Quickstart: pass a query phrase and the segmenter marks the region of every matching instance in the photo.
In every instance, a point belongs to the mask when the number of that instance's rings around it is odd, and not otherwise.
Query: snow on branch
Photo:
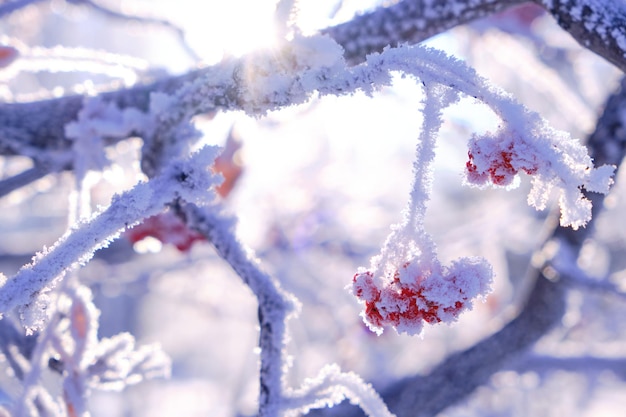
[[[284,379],[285,365],[286,321],[299,307],[296,299],[282,289],[277,281],[261,269],[252,252],[243,246],[235,237],[233,220],[221,215],[214,210],[181,201],[175,207],[191,228],[203,234],[215,248],[217,252],[233,269],[254,294],[258,301],[260,364],[259,416],[278,416],[284,404]]]
[[[91,291],[85,286],[74,283],[70,285],[64,285],[56,300],[53,317],[38,336],[38,342],[31,357],[28,371],[24,376],[23,387],[20,397],[12,404],[11,411],[14,417],[25,417],[54,415],[83,416],[89,415],[87,400],[92,390],[119,390],[147,379],[169,376],[171,365],[170,360],[158,345],[146,345],[136,348],[134,337],[127,333],[121,333],[109,338],[99,338],[98,334],[100,313],[93,303]],[[40,382],[46,367],[62,375],[62,396],[53,397]],[[63,407],[68,413],[59,412]]]
[[[305,380],[301,388],[288,392],[283,408],[287,411],[286,416],[307,414],[311,409],[335,406],[346,398],[358,406],[370,417],[394,417],[380,397],[370,384],[365,383],[359,376],[353,373],[343,373],[338,366],[333,364],[325,366],[316,378]]]
[[[86,262],[120,232],[144,218],[161,212],[166,205],[210,241],[258,299],[260,366],[259,416],[274,416],[286,411],[297,413],[337,404],[345,398],[357,403],[371,416],[392,416],[373,389],[356,376],[330,365],[296,391],[284,387],[286,320],[297,308],[297,302],[260,268],[253,255],[236,239],[232,221],[205,204],[214,198],[210,190],[220,181],[207,169],[217,154],[215,148],[204,148],[189,159],[166,163],[170,155],[181,156],[195,134],[189,122],[193,116],[218,109],[237,110],[256,116],[309,100],[316,95],[346,95],[361,91],[370,94],[391,83],[393,71],[413,77],[424,86],[423,122],[416,150],[413,187],[403,222],[395,227],[369,268],[354,275],[353,292],[365,305],[364,317],[375,332],[390,324],[401,332],[419,334],[424,323],[451,322],[488,291],[492,277],[491,267],[481,258],[462,258],[445,267],[437,260],[435,245],[423,226],[431,190],[431,166],[443,110],[465,95],[484,103],[501,119],[497,130],[469,138],[466,183],[477,186],[512,187],[521,171],[534,179],[529,204],[544,209],[550,189],[560,194],[561,224],[577,230],[591,219],[591,203],[582,190],[606,194],[611,183],[613,166],[595,167],[585,148],[498,90],[463,63],[434,50],[417,46],[384,47],[390,44],[418,40],[452,26],[501,10],[520,1],[480,1],[406,0],[327,31],[328,36],[304,37],[297,33],[272,54],[258,53],[239,59],[227,59],[221,64],[168,82],[110,93],[84,102],[80,96],[23,105],[0,105],[0,153],[28,155],[46,161],[53,159],[44,153],[55,146],[50,143],[72,146],[75,152],[90,154],[83,167],[63,155],[56,168],[71,164],[78,174],[105,163],[98,152],[108,139],[121,140],[138,131],[145,136],[143,155],[151,179],[114,198],[110,205],[77,225],[12,277],[0,281],[0,315],[18,306],[22,321],[29,332],[43,327],[49,292],[69,270]],[[63,291],[58,302],[66,306],[48,331],[64,330],[49,341],[76,378],[66,378],[66,402],[79,409],[86,390],[93,386],[115,389],[156,373],[163,373],[163,360],[153,348],[135,349],[132,337],[122,334],[110,339],[97,340],[97,315],[88,293],[80,287]],[[501,356],[487,365],[497,367],[508,354],[500,345],[508,346],[513,337],[518,350],[530,345],[562,315],[562,287],[541,279],[528,304],[546,314],[526,312],[513,325],[456,360],[472,364],[485,362],[485,353],[498,352]],[[583,1],[545,2],[553,13],[569,13],[559,23],[581,36],[594,32],[590,48],[625,49],[623,26],[609,30],[600,24],[603,8],[595,2]],[[435,369],[443,381],[472,368],[453,361]],[[54,406],[52,399],[35,385],[25,394]],[[291,30],[288,19],[295,1],[281,1],[286,32]],[[398,401],[411,403],[418,398],[414,395],[405,395]],[[49,113],[33,109],[56,108],[60,103],[62,108]],[[51,118],[60,115],[57,125],[49,124]],[[466,388],[482,381],[480,374]],[[76,0],[71,3],[96,4],[89,1]],[[365,59],[353,68],[347,64]],[[55,134],[43,136],[41,130]]]
[[[400,72],[421,82],[425,89],[424,120],[416,152],[415,179],[404,223],[395,228],[369,270],[361,270],[354,278],[354,293],[366,304],[365,317],[377,332],[386,324],[412,334],[419,334],[423,323],[450,322],[472,305],[473,299],[487,293],[492,274],[489,265],[480,258],[463,258],[444,268],[437,259],[433,243],[423,227],[427,200],[430,194],[430,168],[442,111],[456,101],[460,94],[472,97],[490,107],[501,121],[498,131],[470,138],[467,180],[472,184],[503,186],[511,184],[520,170],[534,176],[534,190],[529,201],[541,208],[546,202],[539,197],[552,188],[561,191],[562,224],[580,227],[590,218],[590,205],[579,188],[606,193],[611,180],[612,167],[594,168],[584,148],[564,133],[552,130],[539,115],[531,112],[491,85],[463,63],[435,50],[418,46],[401,46],[370,55],[363,64],[352,67],[345,65],[342,48],[328,36],[307,37],[296,35],[273,54],[257,54],[208,69],[203,75],[177,89],[174,94],[152,93],[145,107],[123,107],[97,98],[80,111],[75,123],[66,124],[64,132],[77,139],[125,136],[133,130],[142,130],[141,117],[148,117],[156,126],[152,130],[143,128],[146,142],[143,157],[153,160],[150,173],[153,179],[114,199],[110,206],[76,227],[0,287],[0,312],[19,306],[22,320],[28,330],[39,328],[45,319],[46,292],[73,266],[87,261],[93,253],[126,227],[162,210],[166,204],[179,200],[174,206],[192,227],[204,235],[251,289],[258,299],[261,355],[259,413],[265,416],[277,415],[284,405],[284,364],[285,322],[296,303],[272,278],[260,270],[254,259],[236,239],[231,224],[209,208],[198,207],[212,195],[207,191],[217,180],[206,171],[215,156],[215,149],[207,148],[192,157],[192,163],[181,162],[165,165],[166,155],[183,155],[182,149],[194,134],[187,130],[190,117],[220,108],[241,109],[254,116],[310,100],[315,95],[346,95],[361,91],[370,94],[392,82],[392,72]]]
[[[74,162],[73,160],[74,173],[77,178],[82,178],[88,170],[102,170],[108,163],[104,150],[104,138],[127,138],[135,132],[140,132],[145,130],[149,120],[148,116],[132,107],[121,110],[115,103],[105,102],[99,97],[85,98],[84,104],[75,121],[68,123],[65,127],[65,136],[73,142]]]
[[[462,2],[443,0],[405,0],[391,6],[379,8],[370,13],[355,17],[349,22],[322,31],[339,43],[344,50],[344,57],[348,63],[361,62],[369,52],[380,52],[386,47],[406,43],[416,43],[430,36],[460,24],[486,16],[523,2],[519,0],[480,0],[469,2]],[[59,150],[69,146],[63,134],[64,125],[75,118],[82,101],[80,96],[69,96],[56,99],[26,103],[0,103],[0,154],[18,154],[40,157],[43,161],[47,149]],[[536,0],[550,11],[566,30],[576,38],[581,45],[599,54],[622,69],[626,68],[624,23],[626,8],[621,2],[612,2],[610,9],[601,2],[582,0],[558,1],[552,2]],[[203,79],[206,87],[212,85],[205,80],[215,77],[223,82],[222,76],[238,78],[233,72],[233,67],[241,68],[243,60],[227,60],[215,66],[198,70],[179,76],[166,78],[155,83],[101,94],[103,99],[114,102],[122,108],[132,106],[142,111],[148,111],[150,92],[172,93],[188,82],[197,85],[196,80]],[[226,89],[217,89],[201,100],[203,112],[219,109],[240,109],[242,104],[237,85],[227,83],[221,85]]]
[[[581,46],[590,50],[601,56],[626,73],[626,3],[622,1],[569,0],[534,0],[539,4],[546,8],[553,16],[561,27],[571,35]]]
[[[435,0],[404,0],[385,7],[380,7],[371,12],[356,16],[344,23],[322,30],[344,47],[346,60],[351,63],[358,63],[363,61],[368,54],[382,51],[385,47],[408,43],[412,44],[420,42],[430,37],[455,27],[490,15],[504,10],[514,5],[524,3],[526,0],[483,0],[479,1]]]
[[[193,155],[186,161],[176,160],[164,169],[161,175],[147,182],[137,184],[133,189],[115,197],[108,207],[102,209],[90,218],[82,221],[73,227],[51,247],[36,255],[33,263],[23,267],[10,279],[3,278],[0,288],[0,313],[5,313],[16,307],[20,307],[21,318],[25,327],[31,332],[44,324],[46,307],[49,300],[46,294],[69,270],[88,261],[96,250],[106,246],[124,230],[146,217],[159,213],[169,203],[178,198],[197,203],[204,203],[212,200],[213,192],[209,189],[220,182],[219,177],[211,173],[209,168],[218,151],[216,147],[205,147]]]
[[[355,17],[349,21],[321,31],[332,37],[345,48],[347,61],[353,63],[362,62],[367,54],[382,51],[385,47],[408,43],[418,43],[432,36],[458,26],[490,15],[527,1],[524,0],[484,0],[468,1],[446,0],[404,0],[389,6],[380,7],[371,12]],[[571,35],[581,46],[594,52],[626,72],[626,4],[621,1],[606,2],[590,0],[533,0],[551,13],[561,27]]]
[[[416,43],[450,28],[497,12],[523,2],[519,0],[482,0],[470,1],[428,0],[405,0],[354,18],[348,22],[322,31],[343,47],[345,60],[350,63],[363,62],[367,53],[383,51],[384,47],[407,43]],[[53,149],[57,152],[70,146],[63,134],[65,124],[76,119],[76,114],[81,108],[82,96],[69,96],[55,99],[24,103],[0,103],[0,154],[6,155],[21,154],[46,160],[45,155]],[[624,70],[626,66],[624,39],[626,8],[622,2],[611,2],[609,7],[600,2],[584,0],[550,1],[535,0],[550,11],[566,30],[584,47],[597,53]],[[212,77],[232,76],[233,66],[241,66],[242,60],[227,60],[218,65],[190,72],[181,76],[165,78],[154,83],[100,94],[104,100],[114,102],[121,108],[132,106],[142,111],[148,111],[150,92],[172,93],[188,82],[192,83],[201,78],[206,80]],[[222,90],[208,95],[203,101],[203,109],[239,109],[241,105],[236,86],[231,83]],[[0,8],[12,9],[34,2],[16,0]]]
[[[400,47],[369,56],[366,62],[356,67],[346,67],[341,58],[341,52],[328,38],[297,38],[276,55],[252,57],[234,68],[233,79],[239,105],[251,115],[261,115],[288,105],[307,101],[314,95],[342,95],[362,91],[369,93],[391,82],[391,71],[399,71],[420,80],[426,88],[424,124],[417,149],[414,186],[405,222],[396,228],[385,244],[380,257],[372,259],[372,271],[362,270],[354,277],[354,292],[367,303],[365,314],[376,331],[383,325],[393,324],[400,332],[419,333],[423,322],[453,321],[461,311],[470,307],[473,298],[487,293],[492,271],[483,259],[468,258],[455,261],[448,267],[441,266],[434,253],[434,246],[423,229],[424,212],[430,191],[430,164],[443,109],[455,102],[460,94],[468,95],[488,105],[501,120],[501,129],[507,129],[507,135],[490,134],[472,138],[470,144],[493,144],[497,150],[481,164],[473,155],[468,163],[468,177],[472,172],[478,177],[469,179],[499,186],[506,184],[500,179],[502,169],[511,181],[520,170],[554,182],[553,186],[576,194],[578,199],[585,200],[578,186],[605,192],[609,185],[612,168],[595,169],[582,146],[563,133],[549,128],[545,121],[490,85],[462,63],[434,50],[418,47]],[[283,405],[282,369],[285,319],[291,309],[289,299],[269,276],[260,271],[251,257],[233,237],[232,226],[211,211],[207,213],[191,204],[182,204],[177,207],[190,226],[205,235],[259,299],[260,340],[261,354],[260,415],[276,415]],[[588,212],[574,209],[579,224],[586,222]],[[333,401],[332,396],[314,400],[312,405]],[[533,169],[524,170],[526,160],[534,162]],[[222,87],[210,85],[208,91]],[[205,104],[212,105],[205,94]]]

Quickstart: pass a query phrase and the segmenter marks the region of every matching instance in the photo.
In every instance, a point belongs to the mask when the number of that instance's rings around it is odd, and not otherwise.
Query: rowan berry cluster
[[[367,325],[374,331],[380,334],[384,326],[393,326],[399,333],[420,334],[424,323],[435,324],[442,322],[450,323],[455,321],[462,312],[472,308],[472,298],[488,293],[492,274],[490,266],[483,260],[476,258],[464,258],[445,268],[436,263],[430,264],[431,268],[422,266],[417,259],[406,262],[391,274],[381,277],[368,270],[362,270],[353,276],[352,293],[366,305],[362,315]]]
[[[471,142],[468,154],[469,159],[466,164],[466,170],[468,182],[475,185],[481,185],[485,184],[490,180],[494,185],[503,186],[507,186],[512,184],[517,174],[522,171],[530,175],[537,173],[539,166],[535,152],[528,152],[527,146],[519,141],[503,140],[497,137],[486,137]]]

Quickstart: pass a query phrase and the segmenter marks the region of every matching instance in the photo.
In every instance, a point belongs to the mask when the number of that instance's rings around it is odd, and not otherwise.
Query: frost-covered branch
[[[403,43],[416,43],[444,30],[469,21],[486,16],[521,2],[516,0],[449,1],[439,0],[404,0],[392,6],[380,8],[368,14],[356,17],[348,22],[322,31],[336,40],[345,50],[345,57],[348,62],[362,62],[367,53],[382,51],[385,46]],[[65,125],[75,119],[82,106],[82,96],[70,96],[28,103],[0,103],[0,155],[24,155],[36,158],[47,159],[42,154],[62,151],[70,146],[63,133]],[[609,60],[622,69],[626,68],[624,27],[625,6],[620,2],[612,2],[610,8],[601,2],[588,2],[584,0],[563,2],[546,2],[554,5],[550,9],[557,19],[581,44]],[[182,76],[166,78],[155,83],[99,94],[103,100],[113,102],[122,109],[130,106],[146,112],[149,106],[149,95],[153,92],[172,93],[187,83],[220,71],[220,68],[232,66],[233,62],[227,61],[220,65],[190,72]],[[214,103],[213,109],[239,109],[237,92],[232,85],[219,97],[215,96],[205,99]],[[9,7],[18,1],[2,6]]]
[[[199,190],[203,191],[206,199],[210,200],[213,196],[208,190],[220,181],[207,170],[216,155],[216,148],[203,148],[189,162],[176,161],[170,164],[161,175],[145,183],[140,183],[131,190],[116,197],[109,206],[97,213],[88,220],[78,223],[51,247],[45,249],[35,257],[33,263],[25,266],[9,279],[3,278],[0,288],[0,313],[6,313],[16,307],[20,307],[22,319],[26,328],[33,330],[41,326],[45,319],[45,306],[49,301],[46,294],[52,286],[74,267],[87,262],[95,251],[105,246],[122,231],[146,217],[159,213],[169,203],[178,198],[185,198],[189,201],[198,201]]]
[[[524,3],[526,0],[481,0],[477,1],[453,0],[404,0],[386,7],[380,7],[371,12],[356,16],[349,21],[323,30],[344,47],[346,61],[356,63],[363,61],[368,54],[381,51],[388,46],[394,47],[398,45],[407,43],[411,44],[418,43],[428,38],[460,25],[485,17],[506,9],[514,5]]]
[[[337,366],[326,366],[316,378],[306,381],[300,389],[294,390],[285,386],[284,377],[287,367],[285,359],[286,321],[298,309],[298,303],[292,295],[285,292],[277,281],[262,270],[251,252],[245,248],[236,238],[233,231],[234,225],[233,220],[221,215],[214,209],[208,209],[180,201],[173,208],[187,223],[189,227],[203,234],[215,248],[217,252],[233,269],[254,294],[258,301],[260,364],[259,416],[299,415],[312,409],[332,406],[339,403],[346,397],[359,406],[371,417],[393,417],[372,387],[355,374],[341,372]]]
[[[396,417],[388,411],[385,404],[371,386],[363,381],[359,376],[353,373],[342,373],[337,365],[327,365],[320,372],[317,378],[306,380],[300,389],[291,391],[285,401],[285,407],[291,411],[288,415],[297,415],[308,412],[312,409],[335,406],[346,398],[353,404],[358,404],[363,411],[369,416],[376,417]]]
[[[539,4],[546,8],[553,16],[561,27],[566,31],[583,47],[589,49],[613,64],[626,73],[626,3],[619,1],[571,0],[534,0]]]
[[[36,347],[29,358],[28,371],[23,377],[21,393],[11,406],[12,417],[23,417],[68,415],[68,417],[89,415],[87,400],[92,389],[117,391],[146,379],[170,376],[170,361],[158,345],[135,347],[135,338],[127,333],[118,334],[110,338],[100,338],[98,334],[100,313],[93,303],[90,289],[74,282],[69,285],[63,285],[63,289],[58,295],[52,318],[44,329],[38,334]],[[49,368],[62,375],[62,397],[54,397],[40,383],[45,368]],[[59,412],[64,408],[68,413]]]
[[[550,189],[559,189],[563,225],[583,226],[591,215],[589,199],[581,198],[579,186],[595,192],[607,192],[613,168],[606,166],[594,169],[585,149],[569,138],[566,133],[555,131],[537,114],[526,109],[509,96],[499,91],[461,62],[435,50],[418,46],[402,46],[368,56],[366,62],[354,67],[348,67],[343,60],[341,48],[329,38],[320,36],[310,38],[297,37],[272,56],[259,54],[207,69],[200,77],[184,85],[172,96],[159,93],[129,96],[137,105],[134,113],[147,108],[159,118],[155,131],[144,136],[145,146],[143,153],[150,176],[160,162],[164,141],[176,140],[183,122],[195,115],[222,109],[240,109],[251,115],[260,116],[268,112],[310,100],[314,94],[340,96],[360,91],[370,94],[376,89],[391,83],[391,73],[397,70],[426,84],[435,84],[477,99],[487,105],[503,122],[499,130],[471,139],[467,175],[468,182],[481,186],[488,184],[509,185],[520,170],[535,176],[529,203],[540,209],[545,207]],[[5,139],[8,152],[37,155],[37,151],[30,145],[20,150],[24,144],[10,137],[14,134],[25,135],[23,131],[14,132],[15,114],[9,116],[0,131],[0,139]],[[115,107],[124,113],[128,103],[115,96]],[[45,153],[37,157],[53,159],[59,155]],[[65,128],[65,124],[58,144],[65,145]],[[0,107],[0,127],[4,115]],[[100,97],[97,101],[106,103],[106,97]],[[24,119],[32,119],[27,114],[21,114]],[[46,131],[51,127],[38,125]],[[36,114],[44,113],[42,108]]]
[[[533,177],[533,188],[528,201],[538,208],[546,207],[548,191],[555,189],[560,193],[561,223],[579,229],[603,203],[599,194],[608,192],[613,166],[620,165],[626,146],[610,133],[596,145],[607,153],[605,161],[600,155],[594,161],[609,164],[596,169],[585,149],[565,133],[553,130],[538,114],[529,111],[460,62],[432,49],[405,45],[384,49],[387,44],[410,42],[518,3],[514,1],[404,1],[352,21],[365,28],[362,36],[351,32],[349,24],[326,31],[340,40],[338,45],[328,36],[303,37],[297,33],[270,54],[258,52],[239,59],[226,59],[219,65],[142,86],[104,93],[91,100],[73,96],[30,103],[0,103],[0,155],[24,155],[53,171],[73,169],[79,178],[92,166],[103,165],[97,160],[80,160],[74,157],[112,144],[137,134],[143,138],[142,169],[152,179],[115,198],[111,205],[76,226],[13,277],[0,283],[0,314],[17,307],[28,330],[42,328],[48,292],[66,272],[88,260],[122,230],[168,206],[189,226],[204,236],[258,298],[260,365],[259,415],[277,416],[288,408],[300,410],[336,403],[344,397],[358,400],[377,415],[390,414],[365,382],[329,368],[300,391],[290,391],[283,385],[286,365],[284,354],[286,320],[297,304],[258,263],[236,238],[233,225],[212,207],[203,206],[217,180],[206,171],[216,152],[206,148],[189,161],[166,162],[171,156],[184,158],[196,134],[189,121],[196,115],[223,110],[241,110],[254,117],[310,100],[316,96],[339,96],[362,92],[369,94],[391,83],[393,73],[400,72],[424,86],[424,120],[414,172],[416,176],[405,225],[393,232],[371,270],[355,275],[355,295],[363,300],[374,328],[390,325],[419,334],[421,322],[411,327],[400,320],[450,321],[488,287],[492,270],[483,262],[463,260],[443,269],[436,259],[433,245],[423,229],[425,205],[430,193],[429,169],[443,110],[463,94],[487,105],[501,121],[496,131],[470,137],[466,181],[477,186],[510,186],[521,171]],[[519,315],[500,331],[463,352],[451,356],[426,376],[412,377],[395,384],[384,392],[384,398],[399,415],[432,415],[468,395],[515,356],[529,348],[562,319],[566,285],[547,272],[558,267],[554,256],[546,256],[544,264],[535,271],[536,283]],[[553,237],[568,254],[577,253],[589,229],[574,231],[557,229]],[[86,372],[82,359],[88,348],[69,350],[57,343],[56,348],[68,369]],[[77,317],[72,331],[80,333],[91,300],[76,293],[70,304],[82,310],[63,314]],[[122,360],[117,354],[133,351],[126,337],[107,341],[103,355]],[[67,390],[76,389],[75,401],[80,401],[87,385],[83,379],[69,379]],[[32,173],[0,182],[0,191],[31,181]],[[90,343],[88,338],[71,335],[73,343]],[[388,287],[380,289],[380,277],[389,278]],[[388,288],[389,300],[382,300],[380,293]],[[289,12],[294,1],[281,2]]]
[[[182,217],[186,220],[189,227],[203,234],[215,248],[217,252],[233,269],[254,294],[258,301],[260,368],[259,417],[278,416],[283,404],[283,376],[285,364],[284,352],[286,320],[296,307],[296,300],[282,289],[277,281],[262,270],[250,252],[235,238],[233,221],[216,214],[214,210],[207,210],[192,204],[181,203],[177,208]]]
[[[388,45],[393,46],[404,43],[418,43],[432,36],[457,26],[485,17],[526,1],[522,0],[483,0],[467,1],[445,0],[405,0],[387,7],[381,7],[371,12],[356,17],[349,21],[324,30],[346,49],[346,59],[354,63],[362,61],[367,54],[380,51]],[[626,72],[626,5],[622,2],[602,2],[586,0],[535,0],[534,2],[546,8],[554,17],[562,28],[570,34],[581,46],[590,50],[606,59],[622,70]]]

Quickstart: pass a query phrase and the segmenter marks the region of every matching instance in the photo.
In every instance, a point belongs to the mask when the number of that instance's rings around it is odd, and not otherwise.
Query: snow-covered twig
[[[88,261],[98,249],[104,247],[122,231],[145,218],[158,213],[164,209],[165,205],[178,198],[184,198],[191,202],[209,201],[214,197],[209,188],[219,183],[219,179],[211,173],[208,168],[217,154],[216,148],[206,147],[194,155],[189,161],[174,161],[165,168],[161,175],[148,182],[138,184],[133,189],[115,197],[109,206],[96,213],[92,217],[77,224],[51,247],[45,249],[36,256],[33,263],[22,268],[12,277],[8,279],[4,278],[0,288],[0,312],[5,313],[16,307],[20,307],[22,320],[26,328],[32,330],[39,328],[45,320],[47,299],[46,292],[72,268]]]
[[[594,0],[533,0],[549,11],[561,27],[566,31],[583,47],[596,53],[626,73],[626,4],[622,1],[599,2]]]
[[[284,291],[276,280],[262,270],[250,251],[244,247],[235,237],[233,220],[220,215],[213,209],[206,209],[193,204],[181,203],[177,208],[190,227],[203,234],[215,248],[217,252],[233,269],[254,294],[258,301],[260,365],[259,417],[278,417],[283,405],[283,377],[285,369],[284,347],[286,335],[286,320],[298,308],[296,299]]]
[[[288,411],[287,415],[299,415],[303,413],[308,413],[311,409],[336,406],[347,397],[351,403],[359,406],[369,417],[395,417],[387,408],[385,404],[370,384],[365,383],[359,376],[353,373],[343,373],[337,365],[326,365],[316,378],[306,380],[300,389],[289,392],[283,407]]]
[[[100,339],[98,335],[98,322],[99,312],[93,303],[90,289],[74,282],[65,286],[58,295],[52,318],[38,336],[37,344],[30,358],[30,366],[23,379],[21,395],[14,402],[11,410],[14,417],[26,417],[55,415],[73,417],[89,415],[87,400],[91,390],[120,390],[145,379],[169,376],[171,364],[169,359],[161,350],[159,346],[143,346],[136,349],[134,336],[126,333]],[[63,379],[62,397],[53,397],[40,383],[45,368],[50,368],[62,375]]]
[[[199,60],[198,56],[185,40],[185,34],[183,30],[168,20],[150,17],[142,17],[135,15],[126,14],[101,5],[92,0],[68,0],[69,3],[80,5],[84,5],[97,12],[109,18],[128,22],[132,22],[140,24],[161,26],[173,32],[178,39],[180,44],[192,59]]]

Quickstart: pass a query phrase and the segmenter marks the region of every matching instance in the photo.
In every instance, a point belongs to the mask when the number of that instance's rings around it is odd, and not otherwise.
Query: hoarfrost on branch
[[[0,103],[0,154],[29,156],[43,172],[74,171],[78,199],[66,233],[11,277],[3,277],[0,286],[0,315],[16,311],[27,334],[38,332],[39,340],[24,369],[23,392],[11,405],[12,415],[89,415],[87,399],[92,389],[118,390],[147,378],[168,376],[170,362],[158,346],[135,347],[134,336],[124,333],[108,338],[98,338],[98,312],[89,289],[80,283],[75,271],[126,230],[144,221],[134,234],[152,236],[185,252],[196,241],[207,240],[249,288],[258,301],[260,363],[258,416],[294,415],[337,405],[346,398],[371,416],[393,417],[380,395],[357,375],[330,364],[296,390],[287,385],[287,320],[297,314],[300,303],[273,277],[264,271],[254,253],[235,236],[235,217],[225,213],[214,191],[223,180],[214,165],[219,149],[208,146],[195,150],[203,133],[196,128],[194,117],[224,111],[242,111],[255,118],[323,96],[344,96],[362,92],[375,98],[376,92],[391,84],[395,73],[412,78],[423,91],[422,123],[417,138],[412,186],[402,221],[393,227],[378,255],[346,282],[354,295],[364,306],[362,317],[369,328],[380,335],[387,325],[402,333],[421,336],[424,324],[451,323],[491,291],[494,275],[487,258],[463,257],[443,266],[438,258],[434,239],[426,229],[427,204],[432,193],[433,160],[445,109],[467,97],[487,106],[499,120],[495,131],[471,135],[468,140],[464,183],[476,187],[514,187],[520,183],[520,173],[533,179],[527,203],[540,210],[546,208],[551,191],[557,193],[561,226],[577,230],[592,220],[593,198],[589,193],[608,194],[618,160],[596,167],[585,147],[494,86],[461,61],[435,49],[415,44],[425,38],[459,24],[503,10],[519,1],[401,1],[307,37],[296,27],[298,2],[280,0],[276,10],[278,46],[272,51],[255,51],[240,58],[226,57],[221,63],[150,84],[87,96],[68,96],[30,103]],[[590,1],[538,1],[580,42],[624,70],[624,5],[611,9]],[[135,136],[142,137],[141,168],[147,179],[113,197],[109,205],[90,214],[85,178],[89,171],[103,171],[110,163],[106,156],[106,147]],[[0,67],[9,67],[25,56],[32,60],[21,69],[40,72],[36,57],[55,52],[6,46],[0,48]],[[63,376],[62,396],[56,399],[39,383],[45,366],[55,369]],[[142,64],[127,58],[123,74],[127,81],[143,70]],[[119,20],[131,18],[88,1],[76,1]],[[14,2],[0,6],[0,16],[9,15],[23,2]],[[101,70],[104,74],[115,59],[104,55]],[[23,185],[36,178],[39,173],[15,180]],[[55,54],[61,61],[67,58],[68,51],[60,49]],[[169,227],[174,216],[183,226]],[[17,186],[3,181],[8,193]],[[146,18],[145,23],[164,23]]]

